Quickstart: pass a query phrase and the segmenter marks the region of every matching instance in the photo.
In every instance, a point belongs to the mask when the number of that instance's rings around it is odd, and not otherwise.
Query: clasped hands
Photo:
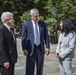
[[[7,69],[11,66],[10,65],[9,61],[5,62],[4,62],[3,66]]]
[[[58,52],[56,52],[56,58],[61,58]]]

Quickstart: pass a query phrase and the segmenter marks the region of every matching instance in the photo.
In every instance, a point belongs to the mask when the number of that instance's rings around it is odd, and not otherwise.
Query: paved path
[[[45,56],[44,66],[43,75],[59,75],[59,67],[58,60],[55,56],[55,53],[56,47],[58,45],[54,44],[53,44],[50,46],[51,50],[51,52],[48,57],[46,54]],[[25,60],[26,58],[23,54],[21,46],[21,40],[19,39],[17,39],[17,43],[18,57],[18,62],[16,64],[15,71],[15,75],[25,75],[25,65],[26,61]],[[75,74],[73,75],[76,75],[76,49],[75,52],[75,58],[73,60],[73,66],[74,72]],[[35,73],[35,75],[36,75],[36,74]]]

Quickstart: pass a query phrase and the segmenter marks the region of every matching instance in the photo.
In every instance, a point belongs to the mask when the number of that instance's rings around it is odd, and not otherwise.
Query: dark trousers
[[[35,63],[36,65],[36,75],[43,75],[43,65],[44,59],[44,55],[41,51],[41,47],[39,46],[34,45],[34,52],[32,56],[27,56],[26,61],[26,75],[34,75],[35,67]]]
[[[0,68],[1,75],[14,75],[14,64],[10,63],[10,67],[7,69],[2,66],[1,65],[1,70]]]

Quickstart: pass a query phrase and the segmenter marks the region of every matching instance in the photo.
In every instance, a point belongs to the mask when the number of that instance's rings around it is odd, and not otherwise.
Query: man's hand
[[[28,51],[27,50],[23,50],[25,51],[23,52],[26,57],[28,55]]]
[[[50,52],[50,51],[49,47],[48,49],[47,47],[45,52],[48,56]]]
[[[4,63],[4,66],[7,70],[10,66],[10,63],[8,61]]]

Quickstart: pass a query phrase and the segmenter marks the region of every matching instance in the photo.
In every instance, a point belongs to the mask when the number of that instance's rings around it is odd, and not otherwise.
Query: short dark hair
[[[73,22],[70,18],[66,17],[67,18],[62,18],[61,20],[63,24],[62,27],[61,32],[65,32],[65,36],[66,35],[71,32],[75,32],[75,26]]]

